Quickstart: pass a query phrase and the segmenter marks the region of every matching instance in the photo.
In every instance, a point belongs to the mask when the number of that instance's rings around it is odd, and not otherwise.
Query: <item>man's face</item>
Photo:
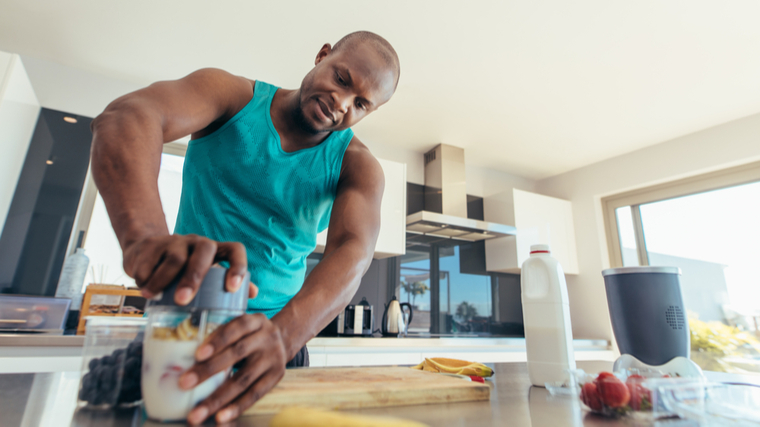
[[[315,132],[337,131],[349,128],[390,99],[394,91],[395,81],[394,71],[368,43],[362,43],[352,49],[343,49],[339,52],[332,52],[329,45],[325,45],[318,54],[315,66],[303,80],[300,91],[301,113],[304,126]]]

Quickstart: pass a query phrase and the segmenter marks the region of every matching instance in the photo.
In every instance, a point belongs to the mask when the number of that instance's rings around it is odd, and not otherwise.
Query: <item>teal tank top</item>
[[[256,80],[252,100],[231,119],[211,134],[189,142],[184,164],[181,196],[175,234],[196,234],[218,241],[238,241],[246,246],[251,281],[259,287],[259,296],[248,301],[248,311],[262,313],[270,318],[280,311],[301,288],[305,277],[307,256],[315,250],[317,233],[327,228],[340,174],[343,155],[353,136],[352,129],[333,132],[319,145],[289,153],[282,150],[281,141],[271,120],[270,109],[277,87]]]

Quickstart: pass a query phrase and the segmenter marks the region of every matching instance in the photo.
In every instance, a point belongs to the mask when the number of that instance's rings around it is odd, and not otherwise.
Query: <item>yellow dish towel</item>
[[[292,407],[281,410],[270,422],[269,427],[429,427],[422,423],[394,418],[367,416],[363,416],[338,412],[299,407]]]

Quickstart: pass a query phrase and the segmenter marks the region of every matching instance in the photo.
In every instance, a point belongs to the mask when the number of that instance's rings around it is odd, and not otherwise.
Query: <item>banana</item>
[[[441,358],[427,358],[420,364],[411,368],[430,372],[447,373],[470,376],[491,377],[495,372],[490,368],[480,363],[474,362],[469,362],[455,359]]]
[[[422,370],[425,371],[437,373],[441,372],[436,368],[437,367],[428,364],[424,364]]]
[[[462,369],[459,367],[451,367],[437,362],[431,359],[427,358],[426,357],[425,362],[425,363],[431,365],[431,366],[436,368],[439,372],[450,373],[456,373]]]
[[[427,425],[418,422],[394,418],[370,416],[363,416],[338,412],[299,407],[291,407],[284,409],[271,420],[269,426],[272,427],[427,427]]]
[[[460,375],[474,376],[485,377],[489,377],[493,375],[493,370],[486,366],[479,364],[473,364],[463,368],[457,373]]]
[[[471,365],[473,362],[455,359],[438,357],[429,359],[437,363],[451,367],[460,367],[460,368]]]

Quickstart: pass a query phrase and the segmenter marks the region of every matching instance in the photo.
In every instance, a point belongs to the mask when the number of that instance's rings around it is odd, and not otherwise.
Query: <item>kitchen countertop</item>
[[[474,337],[458,336],[460,337],[420,338],[416,337],[398,338],[327,337],[316,337],[309,341],[308,346],[340,346],[363,347],[430,347],[453,346],[504,346],[525,349],[525,338],[489,337]],[[84,343],[84,335],[50,335],[28,334],[0,334],[0,347],[82,347]],[[577,349],[588,348],[608,348],[610,344],[607,340],[593,339],[574,339],[574,345]]]
[[[343,337],[326,338],[318,337],[307,342],[312,367],[399,365],[415,364],[426,357],[447,357],[468,360],[476,360],[486,363],[510,363],[526,361],[525,338],[450,337],[432,338],[365,338]],[[0,334],[0,373],[34,373],[72,371],[80,369],[82,362],[82,348],[84,340],[82,336],[53,336]],[[617,356],[606,340],[575,339],[574,344],[576,360],[600,360],[613,361]]]
[[[33,334],[0,334],[0,346],[6,346],[59,347],[82,347],[84,344],[84,335],[55,335]]]
[[[552,397],[544,388],[530,387],[526,363],[501,363],[494,366],[496,372],[490,401],[423,405],[355,410],[350,412],[368,415],[391,416],[415,420],[434,426],[522,426],[535,427],[618,426],[629,425],[622,421],[609,420],[583,412],[576,400],[566,397]],[[58,426],[84,427],[109,426],[158,426],[182,425],[159,423],[144,419],[141,410],[135,408],[112,411],[76,409],[76,395],[79,378],[79,372],[60,372],[37,374],[0,374],[0,411],[3,427],[13,427],[23,425],[47,427]],[[243,417],[228,426],[267,426],[271,416]],[[579,362],[578,366],[588,372],[596,372],[611,369],[611,362]],[[676,421],[667,423],[668,427],[695,426],[694,422]]]

